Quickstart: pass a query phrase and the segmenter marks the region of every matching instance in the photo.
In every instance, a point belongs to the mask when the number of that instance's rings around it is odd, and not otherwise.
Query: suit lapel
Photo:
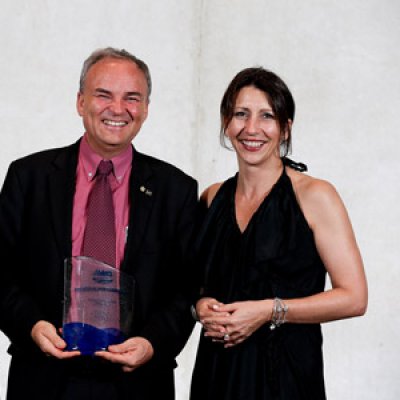
[[[128,232],[128,238],[125,250],[125,254],[121,269],[126,270],[131,268],[131,264],[130,260],[134,259],[139,249],[148,225],[148,221],[154,202],[155,191],[154,178],[152,170],[145,156],[134,150],[130,183],[130,212]]]
[[[72,219],[73,199],[75,190],[76,170],[79,147],[79,141],[58,155],[55,159],[52,166],[52,170],[49,175],[49,197],[50,211],[53,223],[55,238],[62,257],[70,257],[72,250]]]

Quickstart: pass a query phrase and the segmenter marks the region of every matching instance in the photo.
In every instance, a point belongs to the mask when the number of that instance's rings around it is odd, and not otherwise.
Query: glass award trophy
[[[91,355],[97,351],[106,350],[109,345],[120,343],[127,339],[133,316],[134,290],[134,280],[132,276],[128,275],[113,267],[92,258],[80,256],[65,259],[63,330],[63,337],[67,344],[66,351],[78,350],[85,355]]]

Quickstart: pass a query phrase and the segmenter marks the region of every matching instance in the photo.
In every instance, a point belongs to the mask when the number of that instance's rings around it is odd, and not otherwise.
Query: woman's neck
[[[251,199],[264,197],[268,193],[279,178],[284,168],[282,160],[279,157],[270,162],[268,166],[239,165],[239,170],[237,186],[236,193],[245,198],[251,198]]]

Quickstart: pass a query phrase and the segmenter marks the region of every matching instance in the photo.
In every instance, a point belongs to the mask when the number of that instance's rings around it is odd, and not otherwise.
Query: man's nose
[[[110,108],[113,113],[118,114],[122,114],[125,110],[124,102],[123,99],[114,99],[110,105]]]

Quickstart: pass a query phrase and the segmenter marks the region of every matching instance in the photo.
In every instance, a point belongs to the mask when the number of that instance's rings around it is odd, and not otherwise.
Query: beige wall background
[[[70,0],[66,2],[15,0],[0,0],[0,46],[2,50],[0,66],[1,121],[0,150],[0,179],[2,183],[9,163],[16,158],[41,149],[69,144],[83,134],[81,122],[75,110],[75,101],[81,64],[93,49],[110,45],[125,48],[147,61],[152,71],[154,86],[149,118],[135,143],[139,149],[174,163],[199,180],[201,190],[213,182],[230,177],[237,169],[234,154],[218,146],[219,102],[226,86],[235,73],[247,66],[262,65],[278,73],[289,84],[297,104],[292,158],[309,164],[309,173],[333,182],[347,205],[364,259],[370,287],[370,305],[366,317],[323,325],[327,396],[332,399],[396,400],[400,398],[398,375],[400,314],[399,300],[400,174],[399,156],[400,60],[400,3],[396,0],[349,0],[345,1],[305,0],[191,0],[158,1],[134,0]],[[178,400],[187,399],[198,334],[198,327],[180,358],[176,374]],[[0,398],[4,400],[9,359],[6,351],[8,339],[0,335]]]

